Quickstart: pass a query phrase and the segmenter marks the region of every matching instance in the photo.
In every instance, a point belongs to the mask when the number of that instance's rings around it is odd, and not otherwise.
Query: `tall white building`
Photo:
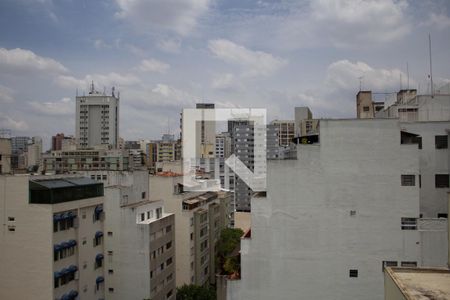
[[[401,126],[398,120],[392,119],[376,120],[321,120],[320,135],[320,144],[298,145],[297,160],[268,160],[267,177],[267,193],[261,193],[252,198],[251,224],[251,237],[241,240],[241,279],[228,281],[227,299],[259,299],[383,299],[383,266],[400,266],[445,265],[447,249],[446,234],[446,219],[419,219],[420,209],[420,165],[418,144],[401,144]]]
[[[114,148],[118,148],[119,136],[119,95],[116,96],[113,88],[111,95],[108,95],[95,91],[93,82],[88,96],[76,96],[76,137],[80,148],[89,148],[100,145],[110,145]]]
[[[36,136],[32,138],[27,147],[27,163],[28,167],[41,165],[40,164],[42,159],[42,152],[43,147],[42,142],[42,138]]]

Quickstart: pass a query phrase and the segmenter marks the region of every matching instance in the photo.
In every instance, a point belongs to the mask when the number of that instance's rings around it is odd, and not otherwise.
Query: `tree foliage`
[[[178,300],[215,300],[216,298],[216,293],[214,288],[209,287],[205,287],[191,284],[192,285],[186,285],[186,284],[177,289],[177,293],[176,298]]]
[[[217,261],[217,267],[221,274],[232,274],[239,271],[240,267],[240,263],[238,257],[228,257],[236,248],[239,244],[244,231],[238,228],[226,228],[221,231],[220,238],[217,245],[218,254]]]

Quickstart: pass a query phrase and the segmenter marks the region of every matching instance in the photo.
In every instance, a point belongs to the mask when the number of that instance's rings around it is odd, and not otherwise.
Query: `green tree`
[[[176,298],[178,300],[215,300],[216,298],[216,293],[214,288],[210,287],[206,287],[190,284],[192,285],[186,285],[186,284],[177,289],[177,293]]]
[[[217,262],[217,268],[221,274],[231,274],[239,271],[240,267],[239,259],[236,257],[229,257],[235,249],[239,246],[241,238],[244,232],[238,228],[226,228],[221,231],[220,239],[217,244],[218,253]]]

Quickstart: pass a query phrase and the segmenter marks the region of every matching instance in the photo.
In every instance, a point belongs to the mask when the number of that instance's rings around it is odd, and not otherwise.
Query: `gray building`
[[[118,148],[119,134],[119,96],[116,96],[113,87],[111,95],[107,95],[99,92],[94,89],[94,85],[93,82],[88,96],[76,96],[76,137],[80,148],[88,148],[100,145],[110,145],[115,148]]]

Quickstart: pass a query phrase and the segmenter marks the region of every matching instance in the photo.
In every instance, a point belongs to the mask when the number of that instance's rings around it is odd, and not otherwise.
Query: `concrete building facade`
[[[420,164],[417,144],[402,144],[399,120],[321,120],[320,144],[298,145],[297,160],[268,161],[267,194],[252,199],[251,237],[241,241],[241,280],[228,280],[227,299],[383,299],[383,267],[392,262],[405,266],[422,265],[424,261],[419,226],[420,200],[419,176]],[[447,251],[446,245],[435,245],[440,251]]]
[[[292,142],[292,141],[295,136],[295,121],[291,120],[274,120],[269,124],[274,125],[278,128],[278,132],[279,146],[283,146],[285,147],[289,146]]]
[[[80,148],[89,148],[100,145],[110,145],[114,148],[117,148],[119,137],[119,96],[116,96],[113,88],[111,95],[106,95],[95,91],[93,82],[88,96],[76,96],[76,122],[75,126],[76,132],[76,138]]]
[[[6,174],[11,172],[11,157],[12,153],[11,144],[11,139],[9,138],[0,138],[0,174]]]
[[[104,273],[100,258],[103,253],[103,185],[90,179],[71,177],[58,177],[52,179],[18,175],[14,176],[0,176],[0,222],[4,225],[1,233],[0,278],[0,299],[104,299]]]

